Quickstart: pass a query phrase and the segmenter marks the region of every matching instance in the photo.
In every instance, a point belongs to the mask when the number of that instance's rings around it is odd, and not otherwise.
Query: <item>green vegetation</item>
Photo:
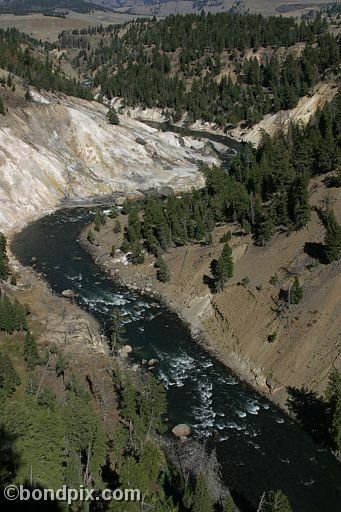
[[[341,116],[341,95],[338,94],[332,104],[327,106],[305,127],[299,125],[291,126],[288,137],[281,134],[271,137],[265,134],[258,149],[247,148],[233,160],[228,173],[222,168],[202,168],[207,183],[203,190],[184,194],[179,198],[172,196],[164,200],[149,196],[143,203],[128,206],[130,210],[126,238],[130,244],[143,239],[147,251],[157,255],[160,250],[165,250],[171,245],[183,245],[191,241],[202,241],[206,233],[212,231],[215,224],[236,220],[242,225],[248,222],[254,235],[256,243],[262,245],[268,242],[276,229],[298,230],[305,226],[310,218],[310,211],[308,187],[310,177],[331,171],[340,158],[340,143],[339,120]],[[143,207],[143,219],[139,217],[139,211]]]
[[[24,96],[26,101],[30,101],[32,100],[32,96],[30,91],[28,87],[25,92],[25,95]]]
[[[197,477],[195,489],[193,499],[192,512],[213,512],[213,506],[214,504],[206,483],[205,479],[202,473],[199,473],[198,477]]]
[[[111,333],[110,337],[111,345],[111,351],[116,352],[124,343],[124,337],[125,331],[123,323],[123,317],[118,308],[114,308],[112,313],[111,320]]]
[[[158,269],[157,273],[157,277],[159,281],[165,283],[169,281],[170,279],[170,274],[169,269],[164,259],[161,255],[159,255],[155,263],[155,265]]]
[[[60,47],[80,48],[79,53],[73,63],[75,67],[95,74],[95,86],[101,86],[101,93],[109,98],[120,95],[128,106],[160,107],[169,119],[176,121],[186,112],[188,122],[201,119],[223,126],[234,125],[243,120],[249,124],[259,121],[264,114],[295,106],[299,98],[307,94],[326,73],[336,73],[340,60],[339,41],[326,31],[327,22],[319,16],[310,21],[295,22],[294,18],[266,17],[250,14],[244,15],[231,12],[212,14],[167,16],[164,20],[138,20],[126,26],[127,30],[121,31],[121,27],[93,28],[81,31],[78,36],[74,31],[60,34]],[[284,59],[277,56],[275,50],[281,47],[288,48],[302,42],[306,44],[302,53],[286,51]],[[261,49],[271,49],[267,56],[245,56],[247,48],[252,48],[255,54]],[[217,79],[223,69],[225,73],[222,78]]]
[[[48,56],[48,52],[51,48],[48,42],[45,45],[13,28],[8,29],[0,29],[0,67],[7,70],[11,73],[22,77],[27,87],[32,86],[50,91],[59,91],[69,95],[77,96],[81,98],[92,99],[92,95],[89,90],[81,86],[79,82],[74,79],[67,78],[61,71],[54,68]]]
[[[27,364],[28,370],[32,370],[39,364],[40,360],[38,352],[38,349],[36,341],[33,335],[30,331],[27,331],[25,337],[23,354],[24,352],[24,358]]]
[[[214,260],[211,264],[211,269],[213,277],[214,289],[217,292],[221,291],[224,287],[227,280],[233,276],[233,272],[234,266],[232,258],[232,250],[227,242],[223,248],[222,253],[218,260]]]
[[[107,116],[108,120],[111,125],[119,125],[119,119],[116,111],[114,107],[110,107],[108,111]]]
[[[288,298],[289,304],[293,304],[297,305],[303,298],[304,293],[303,290],[302,286],[300,284],[298,276],[295,276],[293,284],[289,291],[289,296]]]
[[[265,510],[268,512],[291,512],[293,510],[287,497],[280,489],[275,491],[271,491],[268,495],[266,499],[266,503]]]
[[[341,255],[341,226],[337,222],[333,211],[332,210],[328,212],[325,222],[326,227],[325,242],[325,252],[326,258],[328,263],[340,259]]]
[[[102,226],[105,225],[106,221],[106,217],[104,213],[98,208],[96,210],[94,221],[94,227],[95,231],[99,232]]]
[[[113,232],[117,234],[121,232],[122,231],[122,227],[120,221],[117,219],[115,223],[113,228]]]
[[[88,233],[87,234],[87,239],[89,243],[93,244],[95,240],[95,236],[92,230],[93,229],[89,229]]]
[[[7,241],[5,236],[0,231],[0,282],[7,279],[9,274],[8,258],[7,253]]]
[[[5,107],[3,101],[1,97],[0,98],[0,114],[4,116],[6,115]]]
[[[26,307],[20,304],[17,300],[12,301],[11,301],[6,294],[0,295],[0,330],[8,334],[11,334],[16,331],[20,331],[27,328],[27,312]]]
[[[12,362],[7,353],[0,349],[0,403],[3,398],[11,396],[15,390],[17,386],[21,384],[20,378],[18,374],[14,368]]]
[[[329,416],[331,419],[330,432],[335,445],[335,448],[340,451],[341,449],[341,372],[334,368],[329,377],[329,382],[326,391],[326,396],[325,396],[328,407]]]

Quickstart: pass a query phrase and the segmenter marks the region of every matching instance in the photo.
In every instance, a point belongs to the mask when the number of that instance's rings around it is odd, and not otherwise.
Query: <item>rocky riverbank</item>
[[[101,229],[100,233],[96,233],[96,243],[90,243],[86,237],[91,225],[84,229],[80,235],[79,242],[91,255],[96,263],[116,281],[127,288],[156,299],[162,303],[169,309],[177,314],[182,321],[189,326],[192,335],[201,345],[237,374],[241,378],[251,384],[257,391],[270,396],[272,388],[267,384],[266,379],[257,368],[237,355],[232,360],[220,349],[216,331],[211,331],[207,322],[212,315],[218,316],[212,304],[212,293],[199,296],[195,296],[195,290],[188,292],[178,279],[171,279],[170,283],[164,284],[157,280],[153,264],[149,261],[143,265],[133,266],[127,262],[125,255],[118,250],[114,259],[110,254],[110,249],[108,243],[108,234],[112,232],[113,223],[109,220],[106,226]],[[235,251],[240,255],[247,249],[247,244]],[[179,266],[182,255],[174,259],[175,266]],[[121,241],[121,237],[117,235],[115,241]]]
[[[153,257],[145,254],[145,262],[141,265],[133,266],[119,249],[123,240],[123,233],[113,233],[114,220],[110,219],[95,236],[94,244],[90,244],[86,237],[88,229],[84,230],[80,238],[82,244],[92,255],[96,262],[116,280],[128,287],[161,300],[190,326],[193,336],[200,340],[206,349],[214,353],[222,362],[259,391],[268,395],[282,407],[286,407],[287,387],[300,388],[304,387],[319,394],[323,394],[331,368],[341,366],[341,319],[339,314],[341,281],[340,263],[321,265],[303,250],[306,243],[323,243],[324,232],[315,211],[307,229],[293,233],[288,237],[284,234],[276,236],[269,247],[256,247],[249,236],[240,236],[238,225],[222,226],[215,230],[211,247],[196,244],[170,249],[164,256],[171,273],[170,283],[162,283],[157,280]],[[222,293],[216,294],[211,293],[205,281],[210,274],[210,262],[219,256],[222,249],[221,237],[227,229],[231,230],[235,274]],[[298,275],[304,290],[304,297],[300,304],[280,309],[278,301],[279,292],[291,286],[294,275]],[[325,193],[325,186],[320,178],[311,185],[311,204],[319,204]],[[341,219],[341,198],[339,189],[328,189],[335,201],[334,210]],[[120,214],[120,221],[124,230],[127,218]]]

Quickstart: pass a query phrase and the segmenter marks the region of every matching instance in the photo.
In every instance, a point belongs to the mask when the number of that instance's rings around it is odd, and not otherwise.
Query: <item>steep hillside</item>
[[[201,185],[202,181],[196,161],[201,160],[213,163],[217,161],[216,156],[210,155],[205,143],[160,132],[128,117],[121,116],[121,126],[109,126],[106,117],[107,108],[97,103],[71,98],[62,97],[58,98],[52,94],[40,94],[32,92],[36,101],[19,103],[10,109],[6,116],[0,116],[0,220],[1,230],[8,230],[21,225],[28,220],[36,217],[57,206],[64,199],[81,198],[120,191],[133,192],[167,184],[177,190]]]
[[[129,285],[158,293],[183,318],[190,324],[192,329],[217,356],[240,375],[263,392],[271,394],[275,400],[285,406],[288,386],[299,388],[303,386],[318,392],[324,391],[331,369],[341,367],[341,307],[340,294],[341,284],[340,261],[329,265],[321,265],[312,251],[323,242],[325,230],[315,211],[306,229],[288,235],[284,234],[276,236],[270,246],[256,247],[249,236],[241,235],[237,224],[219,227],[214,231],[213,246],[192,245],[170,249],[163,255],[171,274],[170,282],[163,284],[157,280],[152,256],[146,257],[145,263],[135,268],[123,262],[119,254],[113,259],[109,257],[112,244],[119,248],[122,241],[122,234],[111,235],[114,221],[108,220],[107,224],[96,237],[101,247],[91,246],[91,250],[98,257],[97,261]],[[231,230],[235,274],[223,291],[218,294],[212,294],[207,284],[212,259],[220,255],[223,245],[220,240],[227,229]],[[313,181],[310,188],[312,205],[319,206],[328,191],[339,223],[341,221],[341,188],[328,188],[320,178]],[[289,288],[295,275],[299,275],[304,291],[304,297],[300,304],[285,308],[278,299],[280,290]],[[269,341],[276,332],[274,341]]]

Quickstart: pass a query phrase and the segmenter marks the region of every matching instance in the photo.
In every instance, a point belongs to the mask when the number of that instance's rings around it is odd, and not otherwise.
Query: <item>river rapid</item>
[[[263,491],[280,488],[288,495],[295,512],[332,512],[340,510],[341,498],[341,468],[328,452],[314,443],[310,437],[299,428],[293,420],[267,399],[239,380],[223,365],[201,347],[192,339],[189,331],[176,315],[170,312],[159,303],[117,285],[97,266],[78,242],[79,233],[94,215],[88,208],[61,209],[31,224],[15,237],[11,247],[14,254],[23,265],[32,265],[32,257],[37,258],[36,267],[43,274],[53,290],[59,294],[65,289],[71,288],[79,294],[78,305],[93,314],[103,326],[104,331],[108,329],[112,307],[118,306],[124,316],[127,342],[134,347],[134,360],[156,358],[160,361],[154,373],[166,384],[168,398],[170,425],[185,423],[191,425],[195,437],[205,442],[208,449],[215,448],[222,467],[223,479],[238,499],[243,511],[254,510]]]
[[[71,288],[78,294],[78,304],[97,318],[104,332],[108,332],[113,306],[119,307],[124,317],[127,342],[134,347],[133,360],[156,358],[159,362],[155,370],[155,375],[163,381],[167,389],[170,424],[187,423],[192,427],[194,437],[206,444],[207,450],[215,449],[222,468],[223,480],[230,489],[242,512],[254,511],[263,492],[273,489],[282,489],[288,496],[295,512],[336,512],[341,509],[341,468],[327,450],[319,446],[290,418],[269,400],[257,393],[205,350],[192,338],[188,329],[179,318],[156,301],[124,288],[111,280],[95,263],[78,241],[79,233],[92,220],[94,212],[87,208],[63,208],[29,225],[14,238],[11,249],[13,253],[23,265],[32,265],[32,258],[37,258],[36,269],[43,274],[56,294]],[[231,155],[244,150],[242,145],[223,136],[191,131],[192,136],[206,138],[218,152],[227,170]],[[188,135],[188,130],[172,127],[179,135]]]

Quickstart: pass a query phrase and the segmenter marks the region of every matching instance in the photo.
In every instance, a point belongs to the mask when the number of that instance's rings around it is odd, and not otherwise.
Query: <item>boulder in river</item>
[[[70,289],[66,289],[62,291],[62,295],[67,298],[73,298],[74,296],[74,292]]]
[[[180,438],[187,438],[190,434],[191,436],[191,429],[188,425],[184,424],[177,424],[172,430],[173,435]]]
[[[123,358],[127,358],[130,353],[132,353],[133,350],[131,346],[129,345],[124,345],[123,347],[118,350],[119,355]]]
[[[154,366],[159,363],[158,359],[155,359],[153,358],[148,361],[148,366]]]

